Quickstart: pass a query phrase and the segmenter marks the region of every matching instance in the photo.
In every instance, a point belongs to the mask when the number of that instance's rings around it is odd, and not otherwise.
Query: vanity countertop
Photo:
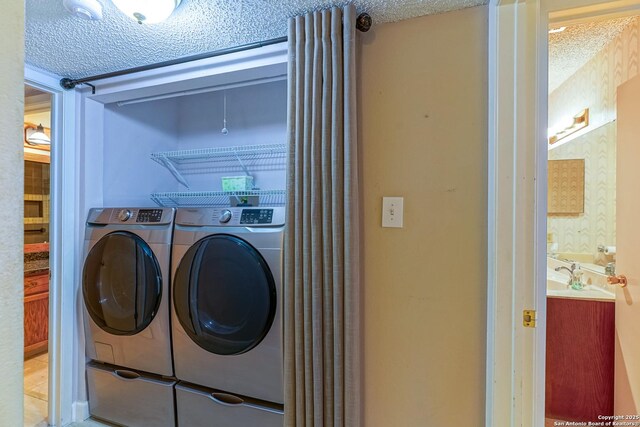
[[[564,298],[586,300],[594,300],[606,302],[615,302],[615,294],[611,292],[607,292],[599,288],[591,286],[588,286],[579,290],[568,289],[564,290],[547,290],[547,297],[554,298]]]
[[[592,300],[611,302],[615,302],[615,288],[607,284],[607,276],[593,270],[583,269],[582,281],[584,284],[584,288],[576,290],[569,287],[568,284],[569,275],[567,271],[563,270],[559,272],[553,269],[560,266],[570,268],[571,262],[548,258],[547,281],[547,297]]]
[[[46,273],[49,271],[49,250],[43,250],[36,252],[27,252],[29,245],[25,245],[24,262],[24,276],[26,277],[38,275]]]

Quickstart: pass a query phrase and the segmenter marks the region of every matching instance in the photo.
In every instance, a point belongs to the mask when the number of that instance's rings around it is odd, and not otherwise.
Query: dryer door
[[[158,310],[162,291],[162,278],[159,264],[149,245],[137,235],[122,231],[106,234],[90,250],[85,261],[83,273],[83,295],[86,308],[93,321],[104,331],[117,335],[133,335],[143,330],[150,324]]]
[[[193,341],[207,351],[222,355],[240,354],[248,351],[260,343],[272,325],[276,309],[276,289],[273,276],[266,262],[257,250],[247,242],[235,236],[219,234],[206,237],[190,247],[180,262],[174,277],[174,302],[175,312],[183,328]]]

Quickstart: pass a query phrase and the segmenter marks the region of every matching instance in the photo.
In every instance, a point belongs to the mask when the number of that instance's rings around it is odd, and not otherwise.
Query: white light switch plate
[[[382,227],[403,228],[403,197],[383,197],[382,216]]]

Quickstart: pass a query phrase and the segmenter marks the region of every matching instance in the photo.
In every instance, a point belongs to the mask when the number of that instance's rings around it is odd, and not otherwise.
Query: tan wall
[[[408,426],[478,426],[484,423],[486,346],[487,148],[487,7],[476,8],[375,26],[371,33],[362,36],[359,97],[360,125],[359,136],[363,157],[365,301],[365,425],[369,427]],[[404,196],[404,229],[381,228],[381,200],[382,196]]]
[[[25,122],[36,124],[36,125],[41,124],[46,128],[51,128],[51,113],[50,111],[44,112],[29,114],[25,114],[24,119]]]
[[[22,260],[23,223],[23,150],[22,137],[24,78],[23,53],[24,39],[24,2],[18,1],[3,2],[3,10],[0,14],[0,109],[0,154],[0,201],[3,207],[0,211],[0,222],[3,228],[0,249],[0,376],[2,383],[0,390],[0,426],[23,426],[22,406],[23,398],[23,366],[22,362],[23,354],[22,298],[23,294]]]

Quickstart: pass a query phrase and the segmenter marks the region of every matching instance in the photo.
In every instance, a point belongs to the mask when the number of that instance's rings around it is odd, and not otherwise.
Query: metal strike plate
[[[533,328],[535,328],[536,324],[536,311],[534,310],[524,310],[523,313],[523,326]]]

